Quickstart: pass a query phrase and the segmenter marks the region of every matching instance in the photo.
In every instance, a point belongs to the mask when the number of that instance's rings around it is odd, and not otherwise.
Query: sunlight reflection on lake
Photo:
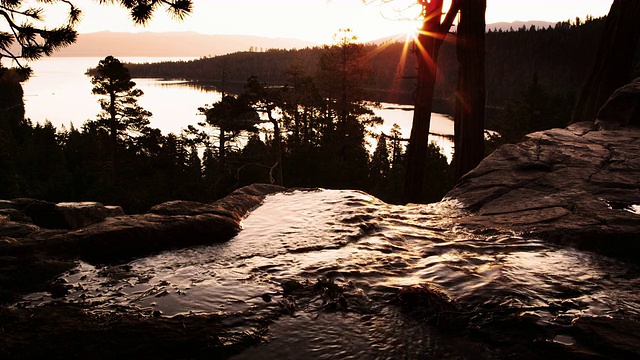
[[[95,119],[100,110],[97,96],[91,93],[92,85],[89,77],[85,74],[86,70],[97,65],[101,58],[82,58],[54,57],[40,60],[30,64],[34,72],[32,77],[23,84],[26,116],[35,123],[43,123],[48,120],[57,128],[74,126],[79,129],[87,120]],[[133,79],[144,94],[138,101],[141,106],[152,113],[151,126],[158,128],[165,134],[172,133],[178,134],[189,125],[193,125],[204,120],[203,116],[198,114],[198,108],[219,101],[222,95],[212,87],[200,86],[185,80],[146,79]],[[413,113],[412,106],[382,103],[380,109],[374,109],[374,113],[384,119],[384,123],[373,132],[388,134],[394,123],[400,126],[403,138],[409,138]],[[450,161],[453,151],[453,143],[447,136],[453,135],[453,121],[446,115],[434,113],[431,120],[431,132],[445,136],[431,135],[430,140],[436,142]],[[193,58],[126,58],[119,58],[123,62],[140,63],[173,60],[189,60]],[[369,147],[374,149],[377,139],[369,139]]]

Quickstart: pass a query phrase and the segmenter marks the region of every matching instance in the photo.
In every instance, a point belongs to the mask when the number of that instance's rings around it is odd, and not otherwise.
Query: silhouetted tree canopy
[[[511,31],[498,31],[488,30],[485,37],[486,58],[486,94],[487,116],[485,126],[490,129],[495,129],[495,121],[507,101],[515,97],[527,87],[536,72],[540,85],[569,102],[574,102],[581,88],[591,71],[596,57],[597,45],[603,31],[605,18],[586,17],[578,26],[576,22],[565,21],[546,28],[528,28]],[[191,79],[207,86],[211,85],[220,86],[221,78],[220,64],[225,63],[226,90],[240,94],[247,78],[253,75],[271,86],[290,84],[288,70],[295,67],[300,74],[313,75],[319,60],[325,49],[317,47],[297,50],[283,50],[273,49],[263,52],[241,52],[208,58],[186,61],[171,61],[147,64],[126,64],[134,77],[168,78]],[[416,59],[410,52],[401,63],[404,42],[389,42],[378,45],[362,44],[370,64],[371,76],[366,86],[368,100],[412,104],[416,71]],[[454,33],[449,41],[445,41],[440,48],[437,77],[434,90],[433,111],[453,115],[457,82],[458,65],[456,60],[455,39]],[[638,64],[640,53],[637,48],[634,63]]]
[[[62,24],[46,24],[46,14],[44,9],[37,6],[32,2],[21,0],[5,0],[0,2],[0,16],[4,22],[6,31],[0,31],[0,62],[4,57],[14,60],[25,78],[29,76],[31,72],[29,68],[20,62],[20,60],[36,60],[44,56],[50,56],[57,50],[75,42],[77,38],[75,27],[81,19],[81,8],[75,5],[78,1],[62,0],[54,0],[40,1],[36,3],[48,3],[67,8],[67,18]],[[192,0],[99,0],[99,4],[107,4],[116,3],[130,11],[131,19],[137,24],[145,24],[159,8],[164,8],[177,19],[182,19],[192,11]]]
[[[136,137],[149,132],[149,118],[152,114],[138,105],[137,99],[144,94],[140,89],[135,88],[136,83],[132,81],[128,70],[124,67],[120,61],[112,56],[108,56],[100,61],[96,70],[97,74],[92,77],[91,82],[94,86],[92,90],[93,94],[105,96],[99,100],[102,111],[98,116],[96,129],[106,131],[109,135],[110,140],[109,151],[111,158],[110,166],[111,170],[111,184],[115,183],[118,171],[118,149],[122,141],[130,141]]]
[[[97,117],[78,128],[56,129],[50,124],[34,124],[25,117],[19,73],[5,69],[0,71],[0,192],[0,198],[31,197],[54,201],[90,200],[122,205],[127,212],[145,211],[151,206],[164,201],[177,199],[209,201],[222,197],[238,187],[255,182],[270,182],[277,149],[276,133],[280,134],[283,183],[288,187],[352,188],[366,191],[388,202],[401,202],[407,165],[406,144],[397,126],[383,136],[368,133],[367,122],[376,120],[371,114],[371,100],[396,99],[395,95],[407,96],[410,103],[413,81],[401,78],[415,74],[415,56],[407,56],[405,64],[399,64],[404,44],[394,42],[380,45],[355,43],[343,48],[339,45],[297,50],[269,50],[265,52],[246,52],[199,60],[138,65],[122,64],[131,71],[129,76],[175,77],[199,80],[225,80],[226,96],[203,108],[203,127],[193,127],[180,134],[164,134],[147,126],[133,138],[121,133],[118,144],[118,187],[110,183],[110,131]],[[600,36],[605,20],[589,18],[585,21],[565,22],[545,29],[525,28],[510,32],[492,31],[486,32],[487,125],[503,135],[493,145],[506,141],[517,141],[523,133],[566,124],[578,90],[589,72],[596,53],[593,45]],[[438,201],[454,183],[452,167],[436,145],[427,146],[426,171],[422,192],[424,201]],[[442,43],[433,105],[436,112],[451,112],[457,81],[454,43]],[[224,149],[220,151],[220,126],[228,128],[223,137]],[[268,112],[280,129],[264,125],[270,122]],[[343,54],[357,62],[344,61]],[[330,82],[320,81],[328,75]]]

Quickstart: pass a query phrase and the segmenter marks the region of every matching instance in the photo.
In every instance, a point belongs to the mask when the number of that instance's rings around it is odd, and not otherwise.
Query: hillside
[[[317,45],[311,42],[294,39],[282,38],[269,38],[256,36],[238,35],[209,35],[192,32],[182,32],[160,33],[153,32],[129,33],[104,31],[95,33],[79,34],[77,42],[72,45],[57,52],[54,56],[71,57],[102,57],[108,55],[119,57],[129,57],[133,56],[146,57],[194,57],[222,55],[242,51],[276,49],[300,49]]]
[[[541,29],[521,28],[517,31],[490,31],[486,38],[486,70],[487,104],[490,108],[500,108],[510,99],[523,93],[532,81],[535,75],[543,88],[560,98],[570,107],[575,97],[592,67],[595,59],[596,47],[604,22],[604,17],[576,25],[565,22]],[[181,78],[209,82],[220,82],[224,78],[228,91],[233,83],[243,84],[250,75],[256,75],[260,80],[269,84],[282,84],[286,82],[285,70],[294,64],[312,75],[324,49],[316,47],[299,50],[275,50],[263,52],[241,52],[187,62],[177,63],[170,62],[140,65],[131,64],[130,69],[133,77],[152,77]],[[368,87],[378,95],[373,100],[410,103],[415,81],[408,79],[415,75],[416,58],[409,53],[404,64],[400,64],[404,43],[397,42],[381,45],[369,44],[365,45],[370,54],[370,63],[373,76]],[[439,69],[435,92],[437,112],[451,113],[457,81],[457,63],[455,51],[455,39],[444,42],[439,55]]]

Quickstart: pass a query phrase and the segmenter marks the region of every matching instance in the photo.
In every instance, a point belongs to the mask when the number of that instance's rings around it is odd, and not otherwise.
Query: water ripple
[[[625,265],[604,257],[573,249],[567,249],[506,233],[481,236],[452,227],[450,218],[462,215],[452,203],[402,206],[387,205],[364,193],[353,191],[326,190],[322,191],[298,191],[272,195],[243,222],[243,231],[227,243],[167,252],[136,260],[124,265],[99,268],[83,263],[62,278],[74,288],[63,301],[92,304],[97,311],[126,307],[160,311],[167,316],[189,313],[217,313],[237,319],[237,327],[246,326],[248,320],[295,308],[299,316],[281,319],[270,327],[275,340],[268,348],[269,357],[276,358],[283,352],[304,348],[314,358],[360,358],[380,351],[386,358],[418,353],[447,356],[455,346],[444,339],[429,343],[429,338],[439,335],[407,325],[408,320],[391,313],[393,308],[385,304],[404,287],[431,283],[466,308],[521,309],[540,317],[544,321],[557,321],[559,314],[568,318],[622,314],[638,318],[640,314],[640,278]],[[361,304],[354,313],[322,315],[310,310],[326,307],[328,302],[319,295],[297,303],[286,296],[283,282],[309,284],[319,278],[331,279],[345,287],[350,304]],[[52,300],[47,293],[26,296],[24,304],[38,305]],[[286,337],[287,328],[301,329],[294,337]],[[410,329],[422,335],[416,336],[405,333]],[[251,350],[242,356],[251,357]]]

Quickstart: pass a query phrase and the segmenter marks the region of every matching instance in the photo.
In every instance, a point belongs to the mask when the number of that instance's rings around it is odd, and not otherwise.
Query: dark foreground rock
[[[226,330],[219,316],[214,315],[202,316],[151,317],[127,313],[98,314],[86,312],[81,306],[69,305],[57,305],[28,309],[0,308],[0,318],[2,325],[0,340],[0,356],[4,359],[113,359],[119,358],[142,359],[221,359],[229,357],[264,340],[260,324],[252,331],[237,332]]]
[[[53,203],[40,200],[24,198],[9,200],[2,200],[0,203],[0,215],[5,215],[9,216],[11,221],[25,223],[30,223],[43,228],[52,229],[64,229],[71,230],[80,228],[103,221],[108,217],[124,215],[122,208],[118,206],[106,206],[97,202],[79,202]]]
[[[628,127],[615,130],[597,130],[594,123],[578,123],[563,129],[553,129],[530,134],[519,144],[502,146],[489,156],[475,169],[463,177],[458,185],[447,194],[447,198],[458,200],[463,208],[470,211],[472,215],[456,219],[461,225],[478,230],[490,228],[516,231],[520,233],[599,252],[635,262],[640,262],[640,216],[636,206],[640,204],[640,128]]]
[[[18,199],[0,204],[9,209],[31,209],[35,207],[44,212],[51,211],[66,215],[69,223],[80,224],[87,218],[92,225],[69,231],[56,226],[48,228],[25,222],[12,221],[9,215],[0,215],[0,302],[7,301],[15,297],[16,293],[34,289],[44,281],[68,269],[76,259],[96,264],[117,263],[165,250],[225,241],[233,237],[241,228],[240,222],[248,212],[260,205],[265,195],[283,190],[280,186],[260,184],[255,184],[237,190],[228,196],[211,204],[177,201],[161,204],[155,207],[148,214],[124,215],[107,218],[107,214],[122,213],[116,208],[109,208],[96,203],[52,204],[30,199]]]
[[[238,190],[227,197],[211,204],[177,201],[160,204],[147,214],[123,215],[118,208],[108,208],[96,203],[53,204],[31,199],[0,201],[0,232],[0,305],[0,359],[111,359],[124,357],[142,359],[198,359],[227,358],[264,340],[268,319],[260,319],[251,323],[251,330],[239,330],[226,327],[219,315],[199,315],[164,317],[158,312],[150,313],[131,311],[95,312],[81,304],[60,304],[31,308],[8,305],[23,295],[35,291],[49,292],[53,298],[65,295],[68,289],[64,283],[54,280],[56,276],[74,267],[78,259],[94,263],[118,262],[168,249],[228,240],[240,230],[240,223],[247,213],[261,204],[265,195],[282,190],[279,186],[255,184]],[[58,214],[55,219],[47,220],[45,214]],[[62,228],[60,221],[77,225]],[[87,219],[91,224],[83,227],[83,219]]]

